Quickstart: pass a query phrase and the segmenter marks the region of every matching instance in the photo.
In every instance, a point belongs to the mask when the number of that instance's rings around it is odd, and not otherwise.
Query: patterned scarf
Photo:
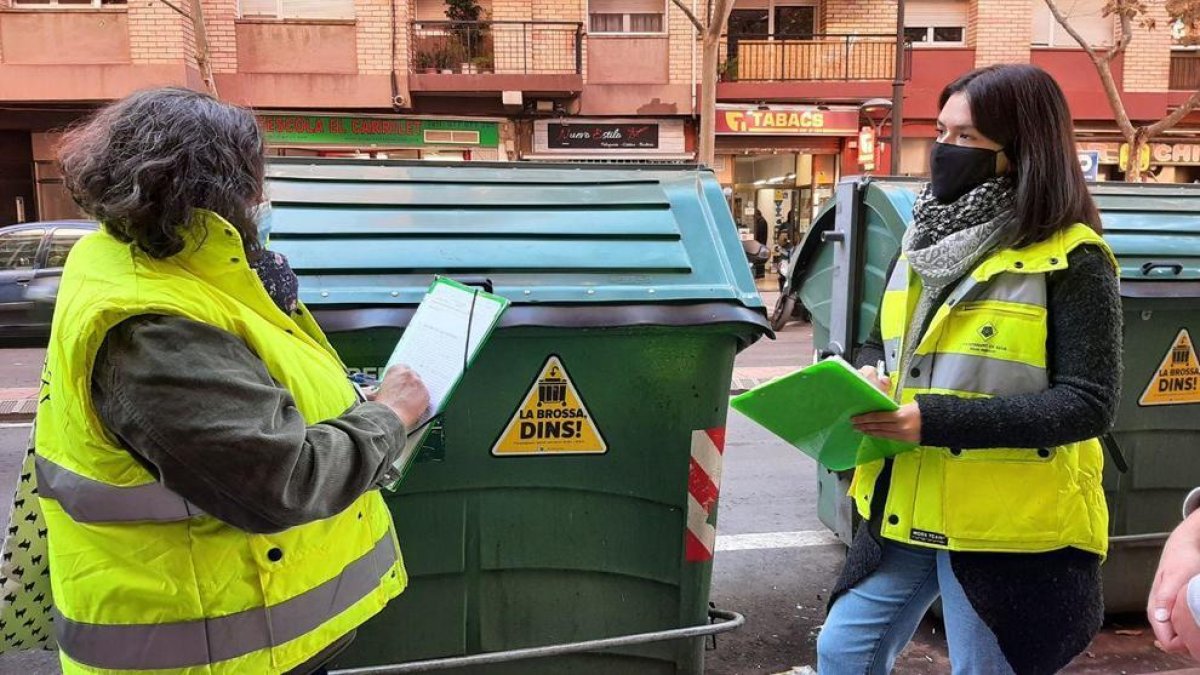
[[[1015,200],[1013,185],[1010,179],[1002,177],[987,181],[954,202],[945,205],[936,200],[927,185],[914,206],[914,221],[903,242],[904,250],[910,264],[927,284],[943,287],[958,280],[967,272],[1006,235]]]
[[[277,306],[285,313],[290,314],[296,309],[298,301],[298,279],[287,260],[282,254],[263,249],[259,249],[248,253],[249,265],[257,274],[265,290]]]
[[[953,203],[943,204],[935,200],[928,185],[914,204],[914,222],[905,233],[902,248],[911,268],[922,280],[921,292],[907,331],[901,359],[901,373],[906,368],[945,289],[960,280],[989,253],[1007,243],[1012,234],[1011,224],[1015,197],[1013,183],[1009,178],[1002,177],[987,181]]]

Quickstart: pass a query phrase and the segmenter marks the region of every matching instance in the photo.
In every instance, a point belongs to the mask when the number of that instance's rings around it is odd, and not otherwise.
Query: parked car
[[[98,229],[98,224],[88,221],[49,221],[22,224],[0,228],[0,337],[48,336],[62,268],[73,245],[83,236]]]

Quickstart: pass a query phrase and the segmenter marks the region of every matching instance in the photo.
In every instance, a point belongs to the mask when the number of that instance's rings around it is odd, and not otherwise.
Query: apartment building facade
[[[52,160],[60,130],[102,104],[145,86],[173,85],[215,90],[218,97],[255,108],[274,155],[473,160],[672,162],[694,160],[701,61],[694,26],[671,0],[76,0],[1,0],[0,22],[0,224],[75,215]],[[863,102],[890,98],[897,75],[905,82],[902,173],[925,173],[940,87],[972,67],[1001,62],[1032,62],[1054,73],[1068,93],[1084,152],[1094,153],[1099,178],[1118,179],[1119,136],[1094,70],[1084,53],[1056,26],[1041,0],[906,0],[904,44],[895,39],[897,0],[737,0],[721,50],[716,167],[736,214],[748,228],[762,215],[770,228],[798,237],[840,176],[860,172],[872,162],[886,167],[892,150],[880,141],[877,152],[863,152],[862,131],[890,133],[864,116]],[[1174,46],[1161,0],[1151,0],[1159,28],[1138,29],[1128,53],[1113,65],[1134,119],[1157,120],[1200,84],[1200,53]],[[1200,178],[1200,120],[1190,120],[1152,147],[1152,173],[1161,181],[1190,181]],[[1078,28],[1098,45],[1112,43],[1114,24],[1099,15],[1104,0],[1062,0]],[[704,0],[683,0],[702,17]]]

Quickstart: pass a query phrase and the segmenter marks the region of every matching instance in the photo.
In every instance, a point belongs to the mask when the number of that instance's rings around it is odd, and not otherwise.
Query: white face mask
[[[257,227],[259,247],[266,250],[271,229],[272,208],[270,201],[263,201],[253,207],[251,211],[251,215]]]

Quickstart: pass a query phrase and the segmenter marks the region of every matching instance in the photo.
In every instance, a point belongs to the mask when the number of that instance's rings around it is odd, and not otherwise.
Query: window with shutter
[[[22,8],[34,9],[45,8],[66,9],[73,8],[98,8],[112,6],[124,6],[127,4],[126,0],[17,0],[13,3],[13,7]]]
[[[905,19],[905,33],[907,38],[915,46],[957,46],[965,43],[965,35],[969,12],[969,2],[965,0],[911,0],[906,4]]]
[[[1114,24],[1113,17],[1104,17],[1102,12],[1107,0],[1058,0],[1058,6],[1072,27],[1093,46],[1107,46],[1113,43]],[[1078,44],[1057,21],[1044,2],[1033,2],[1031,42],[1033,46],[1067,48],[1078,48]]]
[[[659,34],[665,31],[665,0],[589,0],[589,32],[595,34]]]
[[[355,18],[354,0],[239,0],[240,16],[247,18],[308,19],[320,19],[343,20]]]

